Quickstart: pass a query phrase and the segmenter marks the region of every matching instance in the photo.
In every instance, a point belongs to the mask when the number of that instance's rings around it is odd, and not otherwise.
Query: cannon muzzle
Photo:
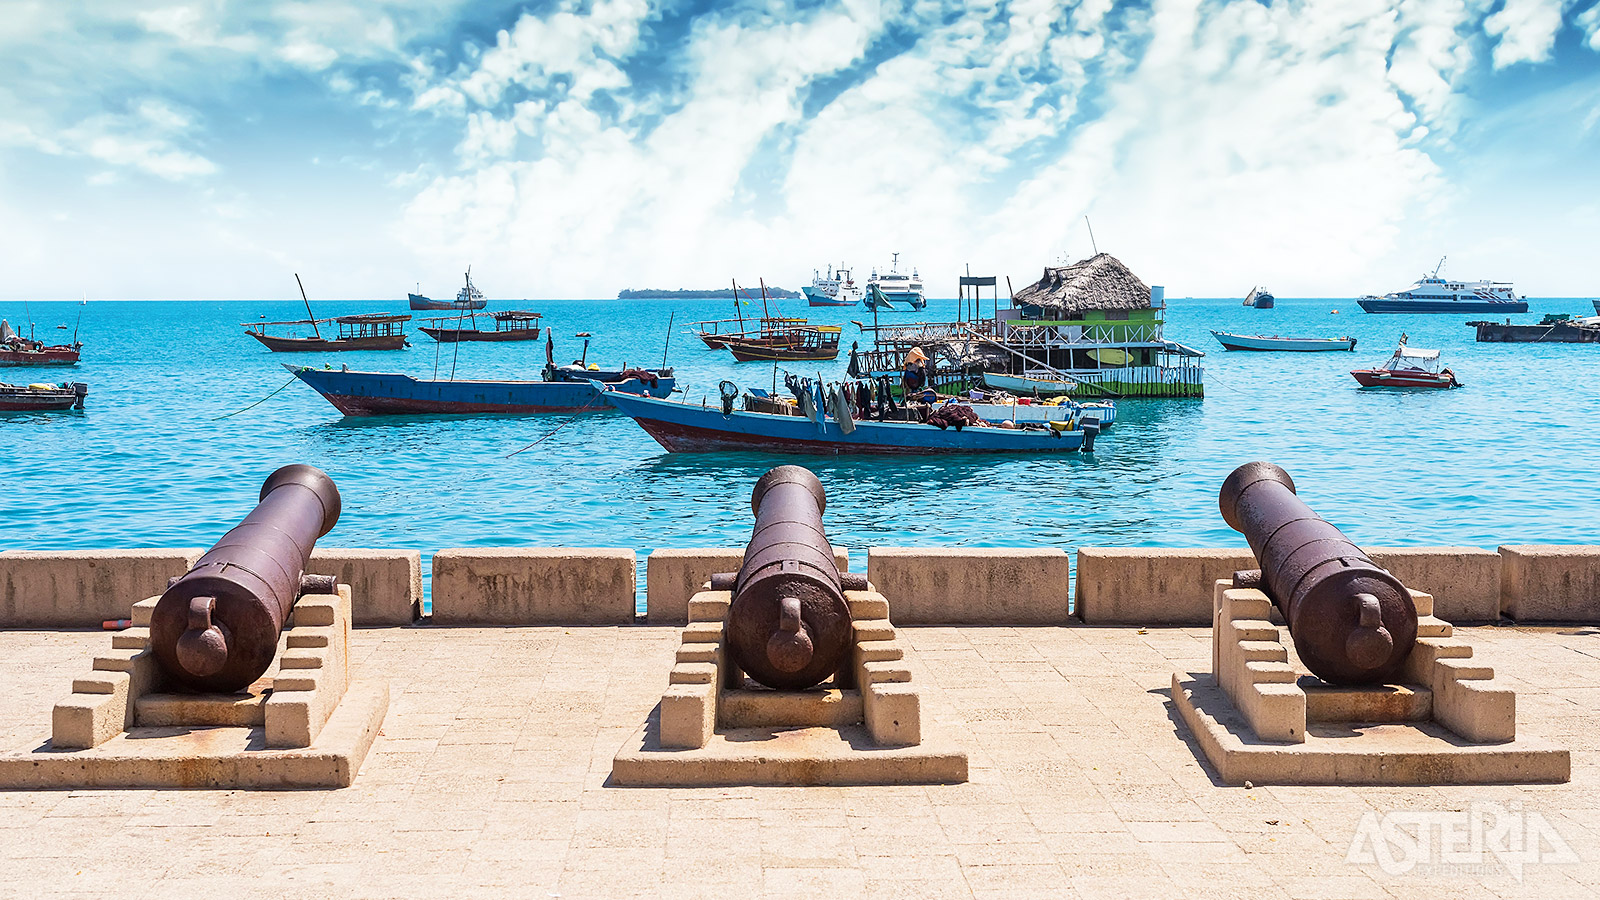
[[[815,474],[802,467],[787,465],[774,468],[760,478],[752,491],[752,507],[757,521],[737,575],[713,577],[713,584],[734,592],[725,628],[733,661],[758,682],[777,689],[805,689],[825,680],[847,662],[853,629],[843,592],[846,587],[866,587],[863,580],[840,574],[821,523],[827,495]]]
[[[263,484],[258,506],[214,545],[189,572],[173,581],[159,600],[150,620],[151,644],[163,672],[193,690],[230,693],[247,687],[266,671],[276,654],[278,639],[305,579],[304,572],[316,540],[330,531],[340,516],[341,502],[337,487],[325,473],[308,465],[288,465],[271,474]],[[327,579],[317,579],[315,589],[329,590]]]
[[[1282,468],[1264,461],[1245,464],[1230,474],[1220,489],[1219,504],[1224,521],[1245,536],[1261,568],[1258,573],[1238,573],[1235,584],[1260,588],[1282,612],[1298,655],[1311,671],[1329,683],[1372,683],[1393,678],[1413,648],[1418,628],[1417,613],[1409,592],[1399,580],[1377,565],[1339,531],[1298,498],[1292,478]]]

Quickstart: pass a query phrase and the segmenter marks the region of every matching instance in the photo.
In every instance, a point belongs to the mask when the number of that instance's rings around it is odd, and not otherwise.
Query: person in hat
[[[928,383],[928,375],[926,367],[927,357],[919,348],[913,347],[906,356],[902,378],[903,396],[908,400]]]

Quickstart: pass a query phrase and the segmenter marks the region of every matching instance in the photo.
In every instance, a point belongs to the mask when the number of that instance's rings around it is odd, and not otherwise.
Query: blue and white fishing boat
[[[849,454],[1059,453],[1093,449],[1093,441],[1077,423],[1054,423],[1045,429],[1033,430],[975,426],[944,429],[925,423],[838,419],[823,411],[827,403],[812,403],[814,417],[733,409],[738,389],[725,382],[732,391],[723,390],[718,405],[692,404],[608,391],[609,400],[670,452],[764,451],[773,453],[834,455]]]
[[[669,396],[676,384],[671,368],[651,370],[629,367],[607,372],[580,360],[563,367],[553,363],[553,342],[547,332],[546,363],[539,381],[517,380],[420,379],[403,373],[353,371],[344,366],[338,369],[285,365],[289,371],[320,394],[344,415],[357,417],[384,415],[430,414],[516,414],[597,411],[612,408],[608,390],[660,397]]]
[[[1211,334],[1226,350],[1298,352],[1339,351],[1354,351],[1357,342],[1355,338],[1347,336],[1336,338],[1310,338],[1257,335],[1245,335],[1211,330]]]

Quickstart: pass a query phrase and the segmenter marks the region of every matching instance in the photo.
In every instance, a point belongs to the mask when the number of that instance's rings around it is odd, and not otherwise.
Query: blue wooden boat
[[[1044,430],[1021,430],[975,426],[943,430],[931,424],[904,422],[853,421],[848,433],[839,421],[819,412],[819,422],[803,416],[730,409],[732,398],[726,398],[729,410],[725,414],[723,405],[696,405],[607,390],[607,397],[615,407],[632,418],[669,452],[761,451],[791,454],[942,454],[965,453],[1060,453],[1092,448],[1092,441],[1086,444],[1084,430],[1052,427]]]
[[[635,392],[661,398],[669,395],[676,384],[671,369],[651,370],[598,371],[578,366],[557,367],[545,381],[426,380],[399,373],[364,372],[285,365],[288,370],[319,393],[345,416],[425,414],[514,414],[597,411],[611,408],[611,395],[596,384],[618,391],[617,397]]]

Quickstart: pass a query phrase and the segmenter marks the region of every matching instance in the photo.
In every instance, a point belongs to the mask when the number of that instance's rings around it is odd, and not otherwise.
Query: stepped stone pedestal
[[[1536,737],[1516,734],[1515,692],[1495,678],[1492,668],[1471,661],[1472,647],[1453,636],[1451,625],[1433,616],[1433,596],[1412,590],[1419,618],[1418,638],[1398,684],[1335,687],[1301,670],[1273,620],[1271,601],[1259,589],[1234,587],[1231,580],[1218,580],[1214,586],[1213,673],[1174,673],[1171,696],[1190,731],[1224,783],[1378,785],[1493,783],[1558,783],[1570,780],[1570,753]]]
[[[275,667],[244,691],[231,694],[205,694],[168,691],[149,642],[149,621],[158,596],[134,604],[131,627],[113,635],[111,652],[95,658],[90,673],[72,682],[72,693],[54,705],[50,737],[0,755],[0,788],[175,787],[252,788],[334,788],[351,784],[388,711],[388,684],[351,683],[349,669],[351,589],[341,583],[337,593],[299,597],[280,640]]]
[[[711,591],[708,584],[691,598],[683,641],[658,708],[614,757],[611,782],[618,785],[651,786],[959,783],[967,780],[968,756],[950,742],[924,734],[919,694],[903,664],[903,649],[889,620],[888,601],[874,589],[844,592],[853,621],[854,643],[849,664],[836,677],[809,691],[779,691],[766,688],[745,676],[725,653],[723,623],[732,599],[729,591]]]

